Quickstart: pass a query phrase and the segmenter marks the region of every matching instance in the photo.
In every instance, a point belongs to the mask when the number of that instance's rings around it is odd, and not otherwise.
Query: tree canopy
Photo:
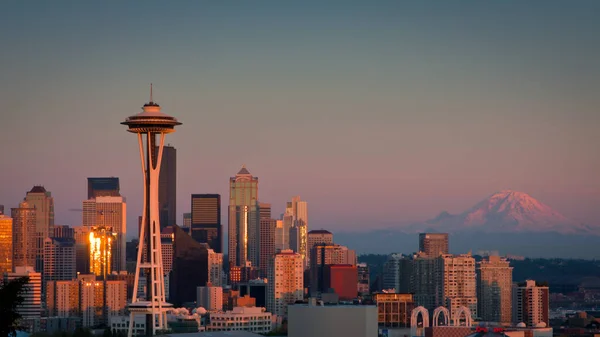
[[[29,281],[29,277],[22,277],[0,284],[0,336],[16,336],[16,330],[20,327],[19,322],[22,316],[17,312],[17,308],[24,300],[24,294],[27,290],[26,285]]]

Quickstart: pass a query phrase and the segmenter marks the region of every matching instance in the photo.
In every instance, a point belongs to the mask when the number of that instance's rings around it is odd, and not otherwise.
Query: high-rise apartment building
[[[357,290],[360,296],[361,295],[366,295],[370,293],[370,277],[369,266],[365,263],[360,263],[358,264],[357,265],[357,275],[358,279],[357,284]]]
[[[75,240],[71,238],[46,238],[44,244],[44,268],[43,279],[44,283],[49,281],[66,280],[73,280],[76,276],[76,257]]]
[[[118,196],[101,196],[83,201],[83,227],[89,227],[104,228],[116,234],[111,244],[111,268],[108,272],[126,270],[126,260],[126,203],[125,198]]]
[[[228,250],[229,264],[230,267],[236,266],[241,267],[246,265],[246,261],[250,261],[254,267],[259,267],[259,235],[258,184],[258,178],[253,176],[244,165],[235,176],[230,178],[230,190],[228,220],[229,242]]]
[[[30,207],[35,208],[36,214],[35,220],[36,224],[35,233],[36,231],[36,242],[35,249],[36,253],[35,262],[35,270],[42,273],[43,267],[43,259],[44,239],[50,235],[53,231],[54,221],[54,201],[50,192],[46,190],[43,186],[34,186],[30,191],[26,193],[25,202],[26,200]]]
[[[75,317],[79,316],[79,305],[80,299],[79,282],[76,278],[71,280],[55,281],[50,281],[46,282],[46,307],[48,311],[48,315],[51,317]]]
[[[221,199],[219,194],[193,194],[191,197],[191,224],[190,235],[198,242],[208,244],[211,249],[218,253],[222,253],[222,236],[221,213]]]
[[[223,285],[223,254],[215,252],[213,249],[208,249],[208,277],[207,284],[209,283],[213,286],[219,286],[219,287]]]
[[[111,196],[116,197],[120,196],[120,185],[118,177],[87,177],[88,183],[88,188],[87,190],[88,194],[87,199],[92,199],[98,197],[107,196]]]
[[[36,224],[36,209],[26,201],[20,203],[18,208],[11,208],[11,214],[13,221],[12,233],[13,251],[13,270],[17,267],[25,267],[29,266],[35,268],[36,260],[36,245],[37,241]]]
[[[325,280],[325,272],[326,266],[335,264],[342,265],[348,265],[355,266],[357,261],[355,251],[350,249],[347,247],[339,245],[318,244],[311,249],[310,284],[310,292],[312,297],[321,297],[321,294],[328,290]]]
[[[419,251],[424,253],[431,257],[438,257],[439,255],[448,254],[449,252],[449,242],[447,233],[419,233]]]
[[[290,229],[291,222],[283,220],[275,220],[274,237],[274,248],[275,252],[282,250],[286,250],[290,249]]]
[[[523,322],[529,327],[535,327],[541,323],[549,324],[549,287],[545,284],[540,284],[533,280],[527,280],[524,282],[514,285],[512,294],[513,298],[512,304],[513,316],[513,323],[516,324]]]
[[[444,288],[443,259],[438,257],[435,258],[423,253],[413,255],[412,259],[401,259],[398,264],[399,268],[399,292],[409,292],[414,294],[413,298],[416,306],[423,306],[429,310],[433,310],[439,306],[445,306],[444,295]]]
[[[272,219],[271,214],[271,204],[265,203],[260,203],[259,205],[260,221],[259,219],[260,235],[259,259],[260,261],[259,269],[260,277],[265,278],[268,276],[268,266],[271,258],[275,252],[275,232],[277,224],[276,220]]]
[[[8,216],[3,214],[3,209],[0,213],[0,275],[2,275],[6,272],[12,272],[13,256],[13,219]]]
[[[269,266],[267,310],[273,314],[280,316],[287,317],[287,306],[303,299],[304,290],[303,277],[304,268],[301,255],[290,250],[284,250],[274,255]]]
[[[458,310],[461,306],[467,307],[471,311],[472,317],[477,317],[477,304],[476,269],[475,260],[470,254],[454,255],[447,254],[439,257],[443,262],[441,274],[443,278],[443,292],[444,304],[450,311],[452,317],[456,317]]]
[[[509,326],[512,322],[512,273],[513,267],[510,267],[509,261],[498,256],[488,256],[490,257],[478,263],[477,281],[478,311],[479,316],[483,321],[492,322],[497,322]]]
[[[167,226],[171,226],[176,224],[176,180],[177,176],[176,171],[176,150],[173,146],[165,145],[163,149],[163,152],[159,177],[159,189],[158,193],[159,205],[159,218],[161,229]],[[158,147],[154,150],[158,153]]]
[[[312,230],[307,233],[307,248],[309,252],[317,244],[326,244],[331,245],[334,243],[333,238],[333,234],[327,230],[322,229],[318,230]]]
[[[16,266],[14,272],[4,273],[4,281],[8,282],[18,278],[27,277],[29,278],[29,282],[25,285],[23,295],[23,303],[17,307],[17,312],[21,315],[23,319],[33,319],[40,318],[42,309],[41,302],[42,284],[41,273],[35,271],[32,266]]]

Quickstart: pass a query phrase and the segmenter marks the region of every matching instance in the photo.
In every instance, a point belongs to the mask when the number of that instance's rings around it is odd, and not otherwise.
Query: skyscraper
[[[46,238],[44,244],[44,267],[43,282],[62,280],[71,280],[76,277],[75,240],[71,238]]]
[[[275,229],[274,242],[275,252],[282,250],[286,250],[290,249],[290,238],[291,228],[287,226],[291,223],[283,220],[276,220],[275,225]]]
[[[307,237],[307,248],[309,252],[316,244],[330,244],[330,245],[334,243],[333,238],[333,234],[330,232],[326,230],[321,229],[319,230],[312,230],[308,232]]]
[[[325,281],[325,272],[326,266],[335,264],[356,266],[356,252],[347,247],[339,245],[318,244],[311,249],[310,282],[310,292],[311,296],[320,298],[321,294],[328,290]]]
[[[74,239],[75,235],[74,229],[71,227],[67,225],[55,225],[54,228],[53,235],[51,235],[51,237],[64,238],[69,238]]]
[[[228,251],[230,269],[232,266],[242,267],[246,266],[246,261],[250,261],[253,266],[259,266],[259,222],[258,199],[258,178],[251,175],[244,165],[235,176],[230,178],[230,191],[228,220],[229,242]]]
[[[534,327],[540,323],[549,324],[549,288],[547,284],[540,284],[533,280],[527,280],[519,284],[515,284],[513,288],[513,299],[512,303],[513,317],[513,323],[516,324],[523,322],[529,327]]]
[[[290,250],[283,250],[273,256],[269,265],[267,310],[273,314],[280,316],[287,316],[287,309],[288,305],[303,300],[304,295],[303,274],[304,270],[301,255]]]
[[[111,227],[105,226],[95,226],[91,228],[89,236],[90,249],[89,253],[90,259],[90,273],[101,278],[103,280],[107,280],[107,275],[111,273],[111,271],[118,271],[113,266],[114,261],[112,253],[114,252],[113,245],[117,243],[117,234],[113,232]]]
[[[487,259],[485,259],[478,263],[477,284],[478,306],[478,313],[483,321],[492,322],[498,322],[507,325],[512,324],[512,273],[513,267],[510,267],[509,263],[506,259],[495,256],[491,256]]]
[[[209,279],[209,248],[207,244],[203,243],[199,243],[186,233],[178,226],[173,226],[174,230],[174,240],[173,263],[170,278],[170,301],[176,305],[180,305],[185,302],[193,302],[196,298],[196,288],[200,286],[205,286]]]
[[[448,234],[446,233],[419,233],[419,251],[423,252],[431,257],[437,257],[443,254],[448,254],[449,249]]]
[[[208,277],[207,282],[215,286],[219,286],[219,287],[223,285],[223,253],[218,253],[211,249],[208,249]]]
[[[159,179],[159,188],[158,192],[160,220],[161,229],[167,226],[171,226],[176,224],[176,149],[170,145],[165,145],[163,151]],[[158,152],[158,147],[154,150]]]
[[[120,196],[102,196],[83,201],[83,226],[88,227],[97,227],[97,229],[102,227],[116,235],[110,241],[111,250],[110,254],[112,259],[110,263],[111,267],[108,272],[125,270],[126,262],[126,203],[124,198]]]
[[[88,195],[87,199],[92,199],[97,197],[106,196],[120,196],[120,186],[118,177],[87,177],[88,183]]]
[[[12,272],[13,256],[13,219],[3,214],[3,212],[0,212],[0,275],[2,275],[6,272]]]
[[[218,253],[222,253],[222,237],[221,214],[221,200],[219,194],[193,194],[191,197],[191,226],[190,235],[198,242],[208,244],[211,249]]]
[[[74,232],[75,245],[76,255],[76,272],[82,274],[86,274],[90,273],[90,244],[89,235],[91,231],[92,227],[90,226],[78,226],[73,228]]]
[[[287,203],[286,212],[283,219],[285,226],[290,228],[290,248],[301,255],[303,259],[305,267],[309,266],[307,263],[309,252],[307,249],[308,245],[307,239],[308,229],[308,218],[307,201],[301,201],[300,196],[294,196],[291,201]]]
[[[31,206],[28,202],[24,201],[20,203],[18,208],[12,208],[11,213],[13,220],[13,227],[12,231],[13,235],[13,270],[17,267],[35,267],[36,259],[36,240],[37,236],[36,231],[36,209]]]
[[[43,271],[43,259],[44,239],[50,235],[53,231],[54,221],[54,201],[50,192],[46,190],[43,186],[34,186],[30,191],[26,193],[25,201],[27,201],[30,207],[36,208],[36,230],[35,228],[36,235],[35,241],[36,239],[35,252],[36,250],[35,270],[39,272]]]
[[[441,274],[443,278],[443,295],[444,301],[443,305],[449,309],[452,317],[456,317],[458,309],[462,306],[469,308],[473,317],[477,317],[477,300],[476,283],[475,260],[470,254],[454,255],[446,254],[439,257],[443,262]]]
[[[275,230],[277,221],[271,218],[271,204],[265,203],[259,203],[260,223],[259,225],[260,229],[260,237],[259,258],[260,262],[259,271],[261,277],[265,279],[268,275],[268,270],[269,262],[275,251]]]

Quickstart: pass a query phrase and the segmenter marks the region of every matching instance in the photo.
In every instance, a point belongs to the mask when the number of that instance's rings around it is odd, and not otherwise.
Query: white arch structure
[[[444,326],[449,326],[451,319],[450,313],[448,309],[442,306],[440,306],[434,310],[433,317],[433,326],[436,327],[440,325],[438,323],[440,314],[444,313],[443,317],[444,317],[442,324]]]
[[[411,326],[413,329],[417,327],[417,322],[418,316],[420,313],[423,318],[423,328],[429,327],[429,315],[428,311],[425,307],[421,306],[418,307],[412,310],[411,319]]]
[[[469,308],[464,306],[462,306],[457,309],[453,322],[454,320],[454,326],[460,326],[460,324],[461,316],[465,315],[465,326],[470,327],[472,324],[472,320],[471,313]]]

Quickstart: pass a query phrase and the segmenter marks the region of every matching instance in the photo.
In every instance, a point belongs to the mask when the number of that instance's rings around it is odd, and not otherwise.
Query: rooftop
[[[332,234],[332,233],[326,230],[322,229],[320,230],[312,230],[307,233],[309,234]]]
[[[43,187],[45,186],[37,185],[30,190],[30,193],[46,193],[46,189]]]
[[[244,164],[243,166],[242,164],[242,167],[238,173],[236,174],[239,175],[249,175],[251,174],[247,169]]]

